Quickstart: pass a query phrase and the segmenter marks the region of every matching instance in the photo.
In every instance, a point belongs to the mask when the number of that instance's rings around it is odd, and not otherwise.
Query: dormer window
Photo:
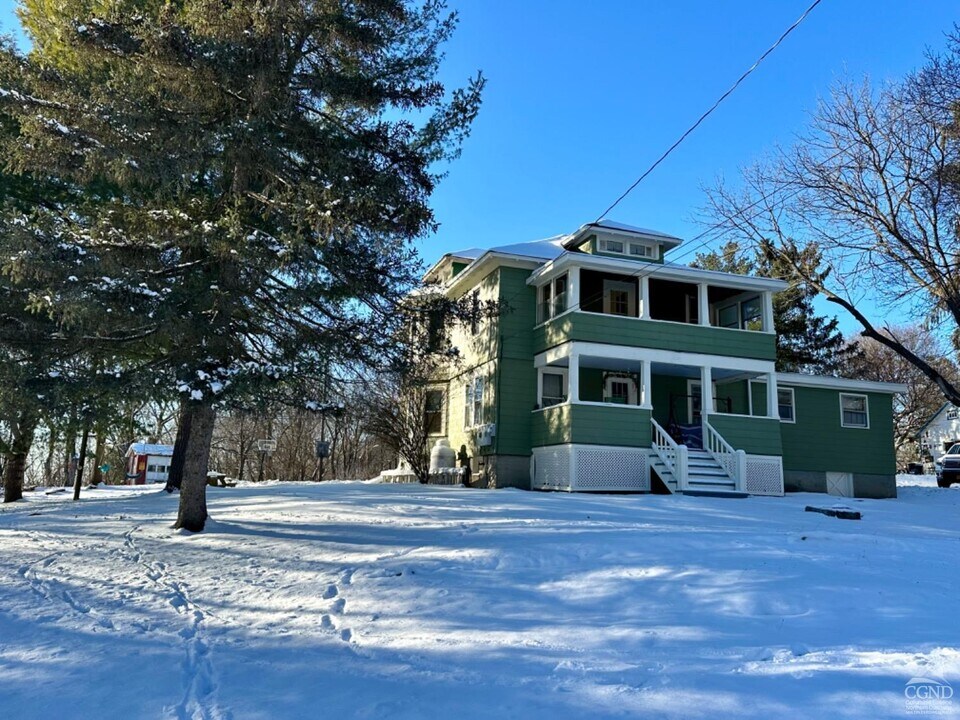
[[[657,254],[655,245],[650,243],[642,242],[625,242],[620,240],[606,239],[600,239],[598,245],[599,252],[623,255],[635,258],[648,259],[656,259]]]

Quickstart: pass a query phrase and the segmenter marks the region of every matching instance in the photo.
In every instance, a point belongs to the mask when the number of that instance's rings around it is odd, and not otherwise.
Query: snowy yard
[[[930,480],[903,478],[900,500],[845,501],[864,515],[859,523],[802,511],[806,504],[834,505],[836,498],[809,494],[746,500],[657,496],[592,496],[355,483],[277,484],[210,490],[210,531],[194,537],[169,530],[177,500],[154,488],[90,490],[82,504],[40,493],[0,512],[0,712],[2,718],[465,718],[675,717],[680,718],[902,718],[925,709],[960,718],[960,698],[922,707],[908,705],[903,688],[914,677],[944,678],[960,691],[960,491],[932,488]]]

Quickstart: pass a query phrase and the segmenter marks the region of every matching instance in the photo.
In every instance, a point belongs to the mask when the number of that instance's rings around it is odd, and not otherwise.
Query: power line
[[[634,183],[625,191],[605,210],[600,215],[595,222],[599,222],[611,211],[616,207],[649,175],[708,117],[718,108],[721,103],[735,91],[738,87],[806,18],[819,4],[822,0],[815,0],[792,25],[786,29],[774,43],[735,81],[731,87],[718,98],[710,108],[706,111],[648,168],[644,171]]]

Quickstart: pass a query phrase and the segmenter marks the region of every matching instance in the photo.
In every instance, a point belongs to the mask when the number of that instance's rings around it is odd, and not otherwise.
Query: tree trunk
[[[21,416],[15,424],[10,448],[5,460],[3,477],[4,493],[4,503],[14,502],[23,499],[23,487],[28,455],[32,445],[37,424],[36,420],[27,416]]]
[[[186,438],[180,489],[180,500],[178,517],[174,527],[178,529],[182,528],[194,532],[199,532],[203,530],[207,517],[206,498],[207,476],[210,450],[214,427],[215,411],[211,403],[205,401],[197,403],[188,403],[181,417],[189,427],[189,433]]]
[[[44,465],[44,485],[47,487],[52,487],[53,483],[54,469],[53,469],[57,443],[57,436],[52,427],[49,428],[48,449]]]
[[[73,499],[74,501],[79,500],[85,464],[90,431],[90,425],[89,420],[85,420],[83,428],[78,460],[76,478],[75,477]]]
[[[94,460],[94,467],[91,482],[92,485],[99,485],[103,480],[103,473],[101,468],[104,462],[104,458],[106,449],[106,440],[104,431],[101,427],[97,433]]]
[[[181,488],[184,469],[184,461],[190,430],[190,424],[192,416],[189,411],[189,404],[185,401],[181,401],[176,437],[166,487],[167,492]]]
[[[65,438],[65,454],[63,472],[63,486],[68,487],[72,486],[75,471],[74,458],[76,450],[76,432],[73,428],[73,419],[71,416],[70,423],[70,428],[67,432]]]

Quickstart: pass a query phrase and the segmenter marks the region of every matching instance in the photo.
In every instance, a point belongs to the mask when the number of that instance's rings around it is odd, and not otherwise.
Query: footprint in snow
[[[338,614],[342,614],[344,610],[346,602],[344,598],[339,598],[332,604],[331,608],[331,612]]]
[[[325,590],[322,596],[322,599],[329,599],[333,598],[337,596],[339,592],[337,586],[331,583]]]

